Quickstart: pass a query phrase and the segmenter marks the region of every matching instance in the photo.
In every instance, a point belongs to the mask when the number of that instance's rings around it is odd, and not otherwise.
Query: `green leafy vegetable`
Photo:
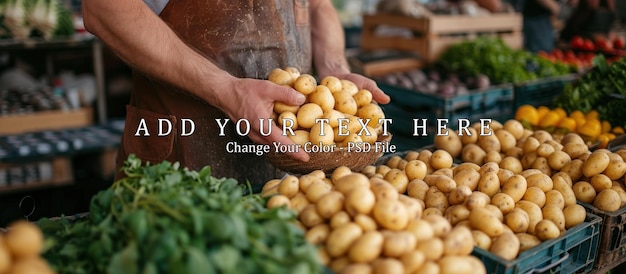
[[[42,219],[39,223],[47,238],[53,240],[54,244],[44,255],[50,264],[60,273],[113,273],[117,274],[192,273],[321,273],[322,268],[318,261],[315,247],[306,242],[303,231],[293,223],[296,219],[295,212],[285,208],[265,209],[266,200],[258,194],[246,194],[246,188],[232,179],[219,179],[212,177],[209,166],[196,172],[168,162],[152,165],[142,163],[138,158],[130,156],[123,168],[128,177],[115,182],[109,189],[100,192],[92,198],[88,217],[73,222],[67,218],[56,220]]]

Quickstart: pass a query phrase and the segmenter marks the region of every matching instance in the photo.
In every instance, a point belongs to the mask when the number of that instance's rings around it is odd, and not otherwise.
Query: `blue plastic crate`
[[[506,260],[492,253],[477,247],[475,247],[472,254],[482,260],[489,274],[545,273],[586,273],[592,270],[595,257],[597,252],[600,232],[600,227],[602,219],[596,215],[588,213],[585,222],[569,229],[566,233],[555,239],[545,241],[535,247],[523,252],[514,260]]]
[[[626,261],[626,206],[614,212],[605,212],[592,205],[580,202],[579,203],[584,206],[588,214],[594,214],[598,216],[602,219],[600,233],[597,256],[594,265],[593,273],[605,273]]]
[[[514,108],[517,109],[520,105],[529,104],[535,106],[552,106],[554,99],[561,94],[565,86],[578,78],[577,73],[568,75],[535,80],[523,83],[514,84]]]

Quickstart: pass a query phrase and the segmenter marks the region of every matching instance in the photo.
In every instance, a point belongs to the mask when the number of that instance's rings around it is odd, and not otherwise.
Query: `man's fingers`
[[[303,94],[299,92],[294,89],[286,87],[281,87],[283,90],[283,92],[276,93],[276,95],[274,98],[275,101],[278,101],[292,106],[305,104],[306,98]]]

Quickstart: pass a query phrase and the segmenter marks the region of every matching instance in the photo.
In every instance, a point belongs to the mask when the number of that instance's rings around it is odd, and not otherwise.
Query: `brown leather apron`
[[[279,67],[294,66],[305,72],[310,71],[311,59],[310,32],[308,0],[230,0],[226,1],[172,0],[165,7],[160,16],[178,35],[183,41],[203,54],[221,68],[237,77],[255,78],[259,79],[267,77],[272,69]],[[130,103],[127,107],[126,123],[118,158],[118,168],[131,152],[143,160],[155,163],[165,160],[181,162],[181,166],[196,170],[207,165],[211,166],[213,176],[235,178],[241,183],[248,181],[257,185],[279,176],[279,172],[264,160],[263,156],[258,156],[253,153],[227,153],[226,144],[233,141],[243,144],[253,143],[247,138],[241,137],[235,133],[233,121],[229,122],[225,136],[218,136],[219,128],[215,120],[229,118],[222,111],[190,95],[185,91],[176,89],[156,79],[150,79],[139,73],[133,73],[134,85]],[[158,136],[159,119],[166,119],[172,123],[172,133],[166,136]],[[195,132],[189,136],[181,136],[183,129],[182,119],[190,119],[195,125]],[[134,136],[142,119],[149,130],[150,136]],[[124,175],[118,173],[117,178]],[[190,129],[188,122],[186,129]]]

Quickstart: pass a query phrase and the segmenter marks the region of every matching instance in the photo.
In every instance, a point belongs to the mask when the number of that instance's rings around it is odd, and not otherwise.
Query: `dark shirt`
[[[550,10],[540,4],[535,0],[525,0],[524,2],[522,14],[526,17],[527,16],[531,17],[544,16],[550,16],[551,14]]]

